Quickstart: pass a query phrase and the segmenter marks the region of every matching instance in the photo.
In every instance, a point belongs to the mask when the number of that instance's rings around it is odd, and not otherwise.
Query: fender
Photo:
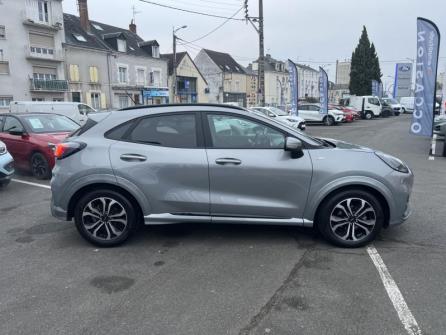
[[[310,192],[304,214],[304,218],[309,220],[314,221],[317,209],[322,202],[326,197],[329,194],[337,189],[342,188],[348,186],[366,186],[372,188],[381,194],[386,199],[391,213],[395,207],[395,205],[391,193],[389,189],[386,185],[379,181],[375,179],[369,177],[361,176],[347,176],[335,180],[327,184],[320,189],[314,192],[310,188]]]

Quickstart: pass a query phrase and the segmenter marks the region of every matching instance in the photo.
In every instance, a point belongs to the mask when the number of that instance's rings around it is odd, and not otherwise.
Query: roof
[[[172,75],[173,73],[173,66],[174,58],[173,54],[162,54],[161,57],[168,60],[168,69],[169,75]],[[188,53],[186,52],[177,52],[176,57],[176,64],[177,68],[178,66],[186,55]]]
[[[244,108],[236,106],[223,104],[202,103],[194,104],[181,104],[177,103],[179,104],[173,104],[151,105],[139,105],[120,109],[121,111],[130,110],[134,110],[152,108],[158,108],[177,107],[214,107],[227,108],[239,110],[246,111]]]
[[[296,63],[296,65],[297,67],[302,69],[305,70],[316,72],[320,72],[319,71],[307,65],[301,64]]]
[[[223,71],[226,72],[235,73],[246,74],[243,67],[234,60],[230,54],[226,53],[219,52],[207,49],[203,49],[217,66]]]
[[[80,47],[98,49],[106,51],[116,51],[111,45],[106,42],[106,40],[120,37],[125,39],[127,44],[127,54],[147,57],[151,55],[140,47],[147,43],[152,43],[152,45],[160,45],[154,40],[146,42],[138,35],[127,29],[121,28],[90,20],[90,33],[85,32],[81,25],[79,17],[74,15],[64,13],[64,20],[66,44]],[[81,35],[87,42],[79,41],[73,34]]]

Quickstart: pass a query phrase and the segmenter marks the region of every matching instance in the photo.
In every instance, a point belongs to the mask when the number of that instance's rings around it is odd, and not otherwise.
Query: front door
[[[148,116],[120,127],[131,127],[115,130],[125,134],[121,138],[112,138],[119,140],[110,146],[110,158],[114,172],[118,179],[131,181],[145,196],[148,202],[145,207],[150,208],[150,213],[143,214],[209,215],[209,189],[208,164],[201,133],[201,127],[197,127],[197,117],[195,113],[185,114],[167,114]]]
[[[5,116],[3,124],[3,129],[0,128],[1,133],[0,138],[6,145],[8,150],[13,157],[15,161],[15,165],[20,168],[25,169],[29,169],[29,160],[31,155],[29,141],[29,136],[25,133],[22,135],[15,135],[8,133],[11,131],[25,132],[25,129],[21,122],[15,117],[11,116]]]
[[[307,151],[301,158],[292,158],[290,153],[284,150],[286,134],[280,130],[259,121],[244,116],[213,113],[208,113],[203,123],[205,127],[209,168],[211,207],[211,216],[220,216],[260,218],[286,219],[293,218],[302,219],[312,176],[312,165],[311,160]]]

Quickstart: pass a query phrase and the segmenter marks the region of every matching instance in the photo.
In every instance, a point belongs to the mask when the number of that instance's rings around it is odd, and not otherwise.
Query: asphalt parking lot
[[[371,249],[340,249],[327,244],[311,230],[286,227],[187,224],[144,228],[124,246],[111,249],[96,249],[81,238],[71,223],[57,221],[49,215],[50,192],[46,183],[21,175],[5,189],[0,189],[0,333],[9,334],[272,334],[444,334],[446,329],[446,291],[443,286],[446,274],[446,158],[429,159],[430,140],[408,135],[410,116],[356,122],[333,127],[309,126],[307,133],[339,139],[372,147],[395,155],[405,160],[416,174],[412,200],[413,214],[404,225],[384,230],[373,246],[388,271],[383,278],[370,256]],[[395,287],[386,282],[390,277],[404,300],[395,303]]]

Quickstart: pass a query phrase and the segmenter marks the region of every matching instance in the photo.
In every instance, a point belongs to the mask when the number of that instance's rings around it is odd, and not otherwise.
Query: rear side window
[[[182,148],[194,148],[198,146],[197,139],[196,119],[194,114],[177,114],[173,115],[166,115],[143,118],[137,124],[130,133],[124,138],[128,141],[162,146]]]
[[[131,121],[120,125],[107,132],[105,135],[106,138],[114,140],[121,140],[127,132],[133,125],[135,122],[136,121]]]

